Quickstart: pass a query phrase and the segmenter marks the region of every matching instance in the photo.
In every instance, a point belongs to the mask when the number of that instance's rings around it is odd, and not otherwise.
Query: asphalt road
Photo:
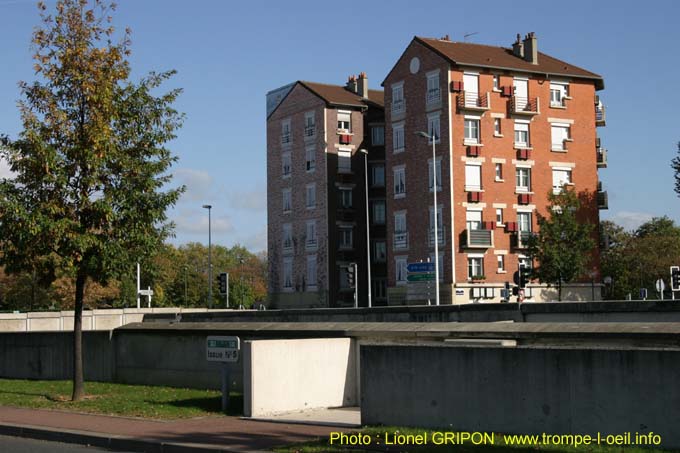
[[[75,453],[98,452],[104,452],[111,451],[103,449],[72,444],[68,444],[23,438],[15,437],[0,436],[0,451],[10,453]]]

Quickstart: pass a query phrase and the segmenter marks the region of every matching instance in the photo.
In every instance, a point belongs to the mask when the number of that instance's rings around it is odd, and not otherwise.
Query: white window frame
[[[557,194],[561,193],[563,185],[573,185],[573,169],[569,167],[552,167],[552,173],[553,193]],[[562,175],[567,177],[559,180],[559,184],[556,180],[556,176],[560,176]]]
[[[518,231],[523,232],[533,232],[533,213],[530,211],[517,211],[517,221]]]
[[[394,213],[394,230],[395,234],[404,233],[408,233],[408,227],[406,219],[406,211],[399,211]],[[398,227],[403,226],[403,229]],[[403,220],[397,220],[401,218]]]
[[[306,158],[305,161],[305,165],[306,171],[310,173],[315,171],[316,163],[316,148],[314,147],[308,147],[305,151]]]
[[[310,111],[305,113],[304,134],[305,139],[311,139],[316,136],[315,111]]]
[[[403,80],[402,82],[398,82],[392,85],[392,100],[391,107],[392,115],[401,114],[405,112],[404,84]]]
[[[482,191],[482,168],[481,163],[473,162],[467,162],[465,165],[465,190],[469,192],[477,192]],[[474,184],[474,181],[468,177],[475,173],[479,184]]]
[[[494,118],[494,136],[497,137],[503,137],[502,132],[502,127],[501,118]]]
[[[373,146],[384,146],[385,134],[385,125],[372,125],[371,128],[371,142]]]
[[[440,112],[435,112],[437,113],[432,113],[427,115],[428,121],[428,144],[432,145],[432,139],[433,133],[435,138],[435,144],[439,144],[441,141]]]
[[[407,279],[408,271],[407,272],[408,258],[405,256],[395,256],[395,279],[397,285],[404,285],[407,283]]]
[[[531,145],[530,129],[530,125],[528,121],[519,120],[515,120],[514,125],[514,143],[515,147],[520,148],[529,148]]]
[[[305,244],[307,249],[314,249],[318,246],[317,237],[316,224],[316,220],[307,220],[306,223],[306,240]]]
[[[551,151],[567,151],[566,142],[571,140],[571,125],[567,123],[551,123]]]
[[[503,208],[496,208],[495,213],[496,211],[496,225],[499,226],[503,226],[504,224],[503,212]]]
[[[526,193],[531,191],[531,167],[516,166],[516,176],[515,180],[516,184],[516,192]],[[526,183],[527,184],[521,184]]]
[[[496,163],[495,164],[495,181],[499,181],[500,182],[504,181],[503,176],[503,164],[498,162]]]
[[[282,205],[283,213],[290,213],[292,210],[292,189],[290,188],[286,188],[282,189]]]
[[[286,118],[281,121],[281,142],[282,146],[291,146],[292,144],[291,118]]]
[[[476,145],[480,144],[480,138],[481,134],[480,127],[480,118],[464,117],[464,143],[467,144]]]
[[[282,250],[285,254],[285,252],[291,252],[293,248],[293,244],[292,223],[287,223],[282,225]]]
[[[289,151],[281,154],[282,160],[282,176],[283,178],[287,178],[291,177],[292,171],[292,153]]]
[[[472,277],[485,275],[484,272],[484,254],[467,254],[467,274],[468,280],[472,280]],[[476,273],[474,272],[477,268]]]
[[[305,203],[306,209],[316,209],[316,183],[310,183],[305,186]]]
[[[506,272],[505,265],[505,255],[500,254],[495,256],[497,256],[497,273],[504,273]]]
[[[437,187],[437,191],[440,192],[442,191],[442,157],[436,157],[436,167]],[[432,159],[430,158],[428,161],[428,186],[429,192],[433,192],[434,188]]]
[[[308,291],[317,289],[318,276],[317,255],[316,254],[312,255],[307,255],[306,264],[306,290]]]
[[[293,291],[293,257],[283,257],[282,274],[282,281],[283,279],[282,286],[284,291]]]
[[[404,123],[393,124],[393,154],[399,153],[405,151],[405,140],[404,127]]]
[[[441,91],[440,84],[439,69],[426,74],[427,81],[426,90],[426,102],[428,105],[433,104],[438,104],[441,100]]]
[[[405,174],[406,170],[405,165],[401,165],[393,167],[393,181],[394,199],[406,197],[406,179]]]
[[[352,128],[351,111],[343,110],[337,110],[337,126],[338,131],[344,131],[351,134]]]
[[[483,213],[482,209],[476,209],[468,208],[466,211],[466,230],[477,230],[482,229],[483,221]]]
[[[550,107],[565,107],[565,99],[570,99],[568,90],[569,84],[568,82],[564,82],[550,81]]]

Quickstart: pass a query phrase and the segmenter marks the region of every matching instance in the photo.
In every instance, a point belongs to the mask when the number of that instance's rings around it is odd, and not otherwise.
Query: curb
[[[29,425],[20,425],[0,423],[0,435],[18,437],[57,442],[92,446],[117,451],[149,453],[238,453],[238,451],[215,446],[211,446],[196,444],[170,443],[152,439],[141,439],[104,433],[97,433],[41,427]],[[250,453],[259,453],[254,450]]]

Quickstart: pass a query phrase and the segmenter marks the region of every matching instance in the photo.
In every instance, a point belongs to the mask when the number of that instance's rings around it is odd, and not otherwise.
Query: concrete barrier
[[[661,435],[664,447],[680,448],[680,432],[677,428],[677,420],[680,416],[680,350],[621,349],[493,348],[432,346],[401,346],[361,345],[361,424],[434,427],[452,427],[456,430],[536,434],[621,434],[627,432],[645,434],[651,432]]]
[[[352,406],[357,404],[357,359],[355,342],[349,338],[322,338],[316,339],[282,340],[261,340],[245,342],[243,351],[244,373],[244,412],[246,416],[257,417],[286,412],[317,408]]]

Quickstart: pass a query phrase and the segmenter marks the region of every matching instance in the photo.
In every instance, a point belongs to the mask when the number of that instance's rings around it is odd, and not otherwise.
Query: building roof
[[[534,64],[514,55],[511,48],[461,42],[455,42],[447,40],[421,37],[416,36],[413,40],[429,48],[454,64],[501,69],[556,76],[574,77],[595,80],[596,89],[604,89],[604,82],[602,76],[538,51],[538,64]]]

